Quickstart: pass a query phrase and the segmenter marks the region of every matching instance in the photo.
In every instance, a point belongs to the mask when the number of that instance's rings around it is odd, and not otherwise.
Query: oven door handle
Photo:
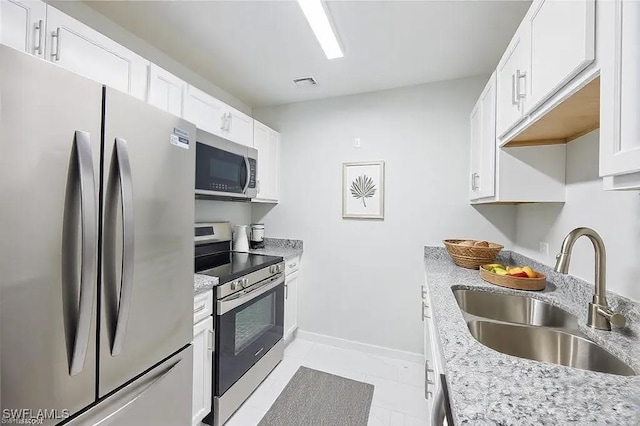
[[[235,294],[217,302],[217,315],[222,315],[262,295],[280,285],[284,284],[284,274],[281,274],[272,278],[251,291],[245,293]]]

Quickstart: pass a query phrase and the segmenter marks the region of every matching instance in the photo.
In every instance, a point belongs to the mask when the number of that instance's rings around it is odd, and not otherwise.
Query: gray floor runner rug
[[[349,379],[301,366],[257,426],[357,426],[363,426],[367,425],[374,389],[373,385]]]

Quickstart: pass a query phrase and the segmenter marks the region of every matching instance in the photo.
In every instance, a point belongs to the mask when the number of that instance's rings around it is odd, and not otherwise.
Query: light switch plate
[[[539,243],[539,252],[547,256],[549,255],[549,245],[547,242],[541,241]]]

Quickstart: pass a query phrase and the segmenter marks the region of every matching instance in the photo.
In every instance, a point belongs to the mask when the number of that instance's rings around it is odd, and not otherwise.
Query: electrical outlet
[[[354,145],[355,148],[361,148],[361,139],[359,138],[355,138]]]
[[[541,241],[539,243],[539,252],[547,256],[549,255],[549,245],[547,242]]]

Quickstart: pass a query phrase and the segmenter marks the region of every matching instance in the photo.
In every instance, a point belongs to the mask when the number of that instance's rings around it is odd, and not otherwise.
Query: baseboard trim
[[[384,356],[390,358],[416,363],[423,363],[424,359],[422,354],[415,353],[368,344],[320,334],[301,330],[297,330],[296,337],[300,339],[323,344],[339,348],[356,350],[374,355]]]

